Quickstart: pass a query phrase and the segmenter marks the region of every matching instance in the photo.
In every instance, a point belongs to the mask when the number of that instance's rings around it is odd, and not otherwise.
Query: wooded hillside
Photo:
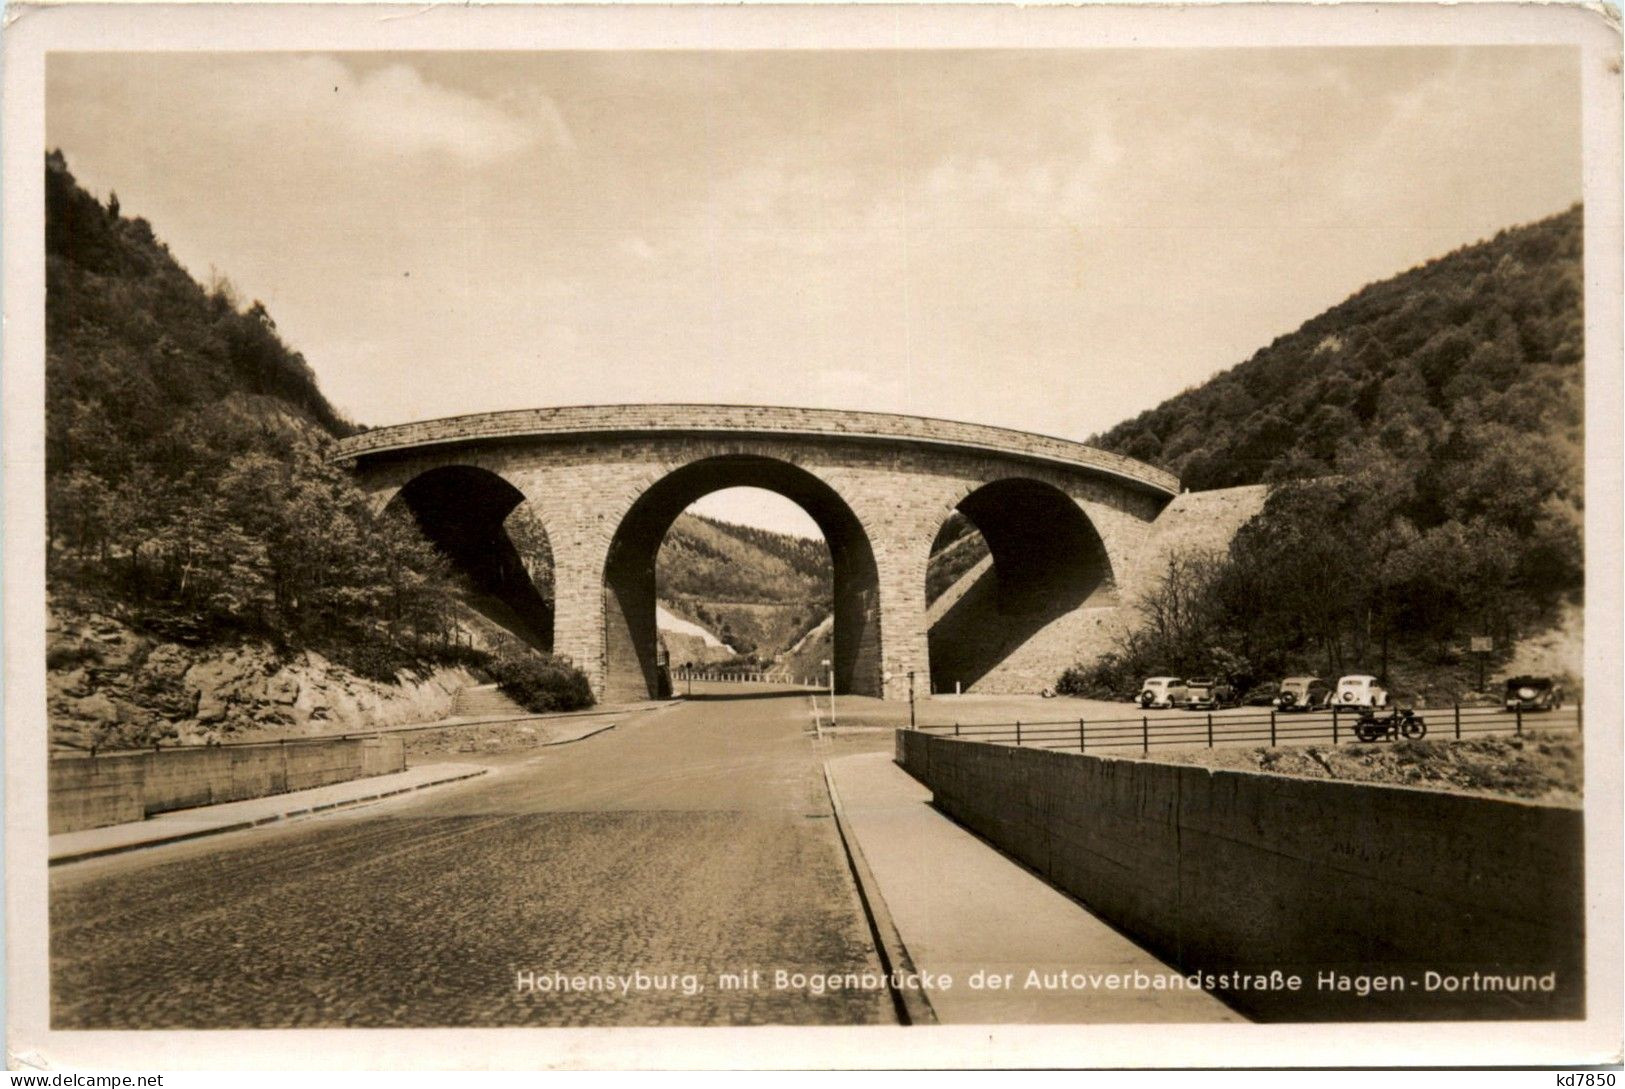
[[[203,645],[257,636],[285,649],[317,649],[367,675],[389,680],[402,665],[456,655],[446,641],[454,585],[444,562],[405,515],[376,515],[345,474],[323,462],[323,447],[354,428],[324,399],[304,358],[284,344],[261,302],[242,303],[223,279],[205,288],[180,267],[144,220],[124,217],[113,193],[104,204],[78,186],[59,152],[46,161],[46,467],[49,531],[47,586],[58,606],[100,609],[167,639]]]
[[[1522,635],[1542,630],[1583,588],[1583,325],[1582,214],[1579,208],[1512,230],[1362,290],[1230,370],[1094,439],[1097,444],[1171,468],[1194,490],[1260,482],[1275,484],[1262,514],[1240,532],[1226,557],[1187,557],[1171,566],[1140,603],[1151,620],[1104,668],[1084,672],[1120,690],[1140,671],[1216,672],[1257,679],[1291,669],[1386,671],[1398,659],[1413,671],[1460,662],[1468,635],[1489,635],[1503,653]]]

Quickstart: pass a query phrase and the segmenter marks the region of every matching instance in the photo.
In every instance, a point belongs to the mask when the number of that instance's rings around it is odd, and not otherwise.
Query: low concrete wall
[[[399,735],[382,736],[274,744],[200,747],[89,757],[64,757],[50,760],[49,803],[49,833],[54,834],[126,822],[169,811],[270,795],[405,770],[404,741]]]
[[[119,754],[95,758],[65,758],[50,760],[48,829],[51,834],[140,820],[146,816],[144,786],[148,754]]]
[[[1215,993],[1249,1015],[1266,1020],[1552,1018],[1583,1016],[1583,815],[1576,809],[1432,791],[1097,757],[942,738],[905,730],[897,732],[897,762],[933,791],[937,806],[1184,972],[1298,975],[1299,990],[1217,989]],[[1534,977],[1535,990],[1490,989],[1506,977]]]

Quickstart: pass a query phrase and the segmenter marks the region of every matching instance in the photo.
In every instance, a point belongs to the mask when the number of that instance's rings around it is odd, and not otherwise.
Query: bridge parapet
[[[649,433],[740,434],[826,437],[955,448],[1010,456],[1095,472],[1168,497],[1179,493],[1179,479],[1173,474],[1125,456],[1056,437],[979,424],[886,413],[768,406],[647,404],[602,406],[568,406],[481,413],[381,427],[338,441],[331,456],[336,461],[425,447],[492,440]]]

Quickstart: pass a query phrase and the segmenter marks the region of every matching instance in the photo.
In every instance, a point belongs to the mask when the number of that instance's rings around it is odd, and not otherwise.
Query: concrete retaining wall
[[[937,807],[1088,906],[1096,914],[1184,971],[1298,974],[1299,991],[1217,991],[1244,1013],[1266,1020],[1533,1018],[1583,1017],[1583,814],[1574,809],[1425,790],[1209,769],[1018,748],[898,731],[897,761],[933,791]],[[1489,990],[1504,976],[1535,976],[1536,990]],[[1381,978],[1391,989],[1358,994]]]
[[[144,785],[148,754],[120,754],[106,757],[54,759],[50,761],[48,830],[51,834],[140,820],[146,815]]]
[[[174,810],[272,795],[405,770],[404,745],[401,736],[384,736],[257,745],[200,747],[91,757],[59,757],[50,761],[49,832],[54,834],[132,821]]]

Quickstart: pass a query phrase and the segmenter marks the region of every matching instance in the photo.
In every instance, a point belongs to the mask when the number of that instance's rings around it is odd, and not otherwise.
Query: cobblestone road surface
[[[65,868],[51,875],[52,1024],[57,1028],[876,1023],[891,1018],[885,991],[777,989],[773,973],[859,973],[880,971],[841,850],[819,768],[828,743],[811,740],[806,696],[763,698],[703,699],[628,720],[615,730],[406,802]],[[521,976],[627,976],[642,971],[651,989],[626,992],[524,990]],[[723,990],[718,975],[761,970],[760,987]]]

